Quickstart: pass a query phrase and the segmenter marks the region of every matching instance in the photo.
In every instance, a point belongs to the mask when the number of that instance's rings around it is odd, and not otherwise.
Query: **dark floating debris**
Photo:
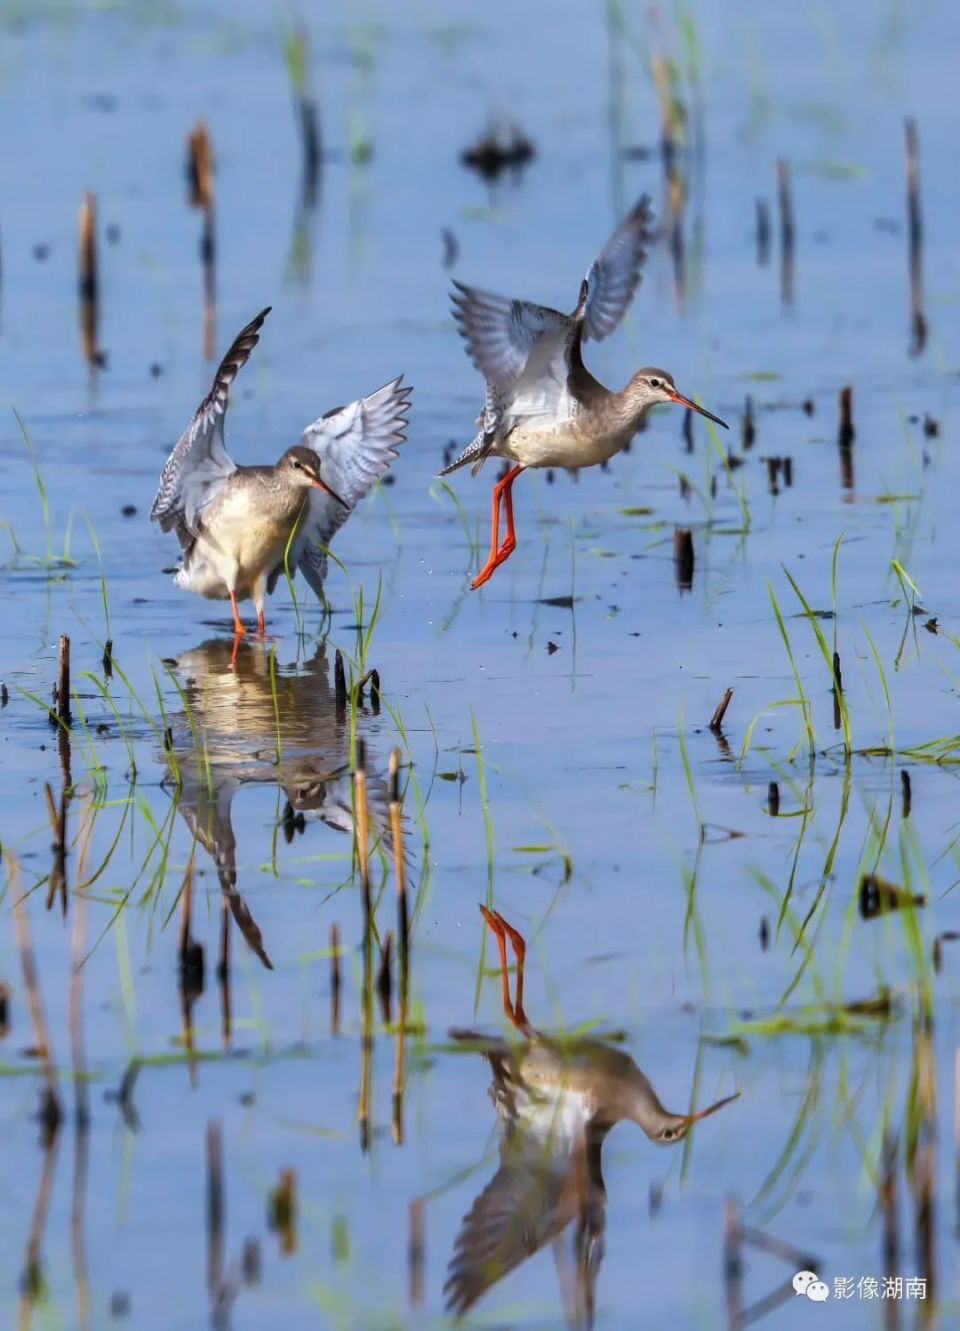
[[[912,788],[910,774],[906,769],[902,769],[901,774],[902,802],[902,817],[905,819],[910,816],[912,804]]]
[[[129,1316],[131,1309],[131,1300],[128,1291],[116,1290],[111,1295],[109,1305],[109,1316],[116,1321],[123,1320]]]
[[[8,705],[9,699],[9,692],[6,684],[2,683],[0,686],[0,709],[4,708]]]
[[[813,398],[807,397],[801,404],[801,408],[808,417],[812,417],[815,413],[815,402]]]
[[[32,248],[32,254],[35,260],[42,262],[48,258],[50,253],[50,244],[43,242],[35,244]]]
[[[890,912],[910,906],[924,907],[927,899],[921,894],[913,894],[896,885],[879,878],[875,873],[862,876],[859,888],[859,908],[861,916],[864,920],[869,920]]]
[[[779,816],[780,804],[780,795],[778,783],[775,781],[769,781],[768,788],[767,808],[770,816],[775,817]]]
[[[938,618],[935,615],[926,621],[923,626],[927,631],[934,635],[937,635],[939,630]]]
[[[121,507],[121,515],[126,518],[128,518],[136,516],[138,512],[136,505],[127,503]]]
[[[503,172],[509,169],[519,175],[522,170],[536,155],[535,145],[515,122],[511,121],[492,123],[476,142],[462,151],[460,157],[461,163],[474,170],[490,183],[496,181]]]
[[[676,584],[680,592],[692,590],[695,561],[694,547],[691,530],[677,527],[674,532],[674,564]]]
[[[560,650],[559,645],[552,641],[548,641],[546,648],[548,655],[552,655]]]
[[[770,938],[769,923],[767,917],[763,916],[761,919],[759,931],[759,939],[762,952],[768,951]]]
[[[923,433],[925,438],[929,439],[939,437],[940,433],[940,425],[938,420],[925,413],[923,420]]]

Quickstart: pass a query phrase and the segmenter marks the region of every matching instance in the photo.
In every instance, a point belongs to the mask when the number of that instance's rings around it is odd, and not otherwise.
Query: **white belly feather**
[[[263,592],[263,585],[272,570],[282,562],[299,509],[290,514],[283,513],[267,515],[262,509],[251,514],[249,494],[228,492],[210,515],[207,525],[202,525],[188,561],[175,575],[176,585],[211,599],[228,599],[231,589],[240,600]]]

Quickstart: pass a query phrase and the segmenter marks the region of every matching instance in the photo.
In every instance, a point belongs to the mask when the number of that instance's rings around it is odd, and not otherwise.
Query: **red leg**
[[[240,617],[238,606],[235,594],[231,590],[230,595],[231,605],[233,614],[235,635],[239,637],[245,635],[247,631]]]
[[[515,1020],[522,1030],[528,1027],[528,1022],[523,1005],[525,954],[526,950],[525,941],[522,935],[505,921],[502,916],[497,916],[504,930],[511,940],[517,964],[517,971],[516,994],[514,1005]]]
[[[263,609],[258,611],[257,620],[257,626],[259,635],[261,638],[265,636],[265,613]]]
[[[510,1021],[514,1020],[513,1005],[510,998],[505,936],[500,923],[500,917],[481,904],[480,909],[486,922],[495,936],[498,947],[501,971],[502,991],[502,1000],[505,1013]]]
[[[512,486],[515,480],[524,469],[523,465],[516,465],[495,487],[493,493],[493,509],[491,547],[487,562],[484,567],[471,584],[471,589],[476,589],[486,583],[498,567],[510,557],[516,547],[512,500]],[[501,499],[506,501],[507,532],[503,545],[498,548],[499,536],[499,518]]]
[[[508,924],[498,912],[492,912],[481,904],[480,908],[484,918],[497,940],[500,961],[502,988],[502,1000],[505,1013],[509,1021],[523,1033],[529,1035],[531,1029],[523,1008],[523,972],[525,960],[525,943],[522,935]],[[516,956],[518,973],[516,1002],[511,1001],[509,989],[508,968],[506,953],[506,935],[509,935]]]

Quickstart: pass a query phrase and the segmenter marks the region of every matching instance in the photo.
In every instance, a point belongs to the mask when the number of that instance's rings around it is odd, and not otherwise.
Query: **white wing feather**
[[[310,586],[319,597],[326,572],[326,549],[335,533],[398,455],[395,449],[405,441],[411,387],[403,385],[402,375],[369,396],[328,413],[306,428],[301,442],[319,455],[322,480],[346,503],[344,507],[320,490],[311,492],[308,512],[289,550],[291,567],[299,566]]]

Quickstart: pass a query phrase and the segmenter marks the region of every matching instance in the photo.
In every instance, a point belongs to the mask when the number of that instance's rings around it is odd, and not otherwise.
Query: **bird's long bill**
[[[740,1091],[715,1103],[707,1108],[687,1116],[687,1122],[691,1124],[702,1120],[712,1115],[739,1097]]]
[[[728,424],[720,418],[678,392],[674,392],[671,400],[675,403],[695,411],[710,420],[728,430],[729,428]]]
[[[324,482],[318,478],[314,478],[312,484],[326,493],[345,509],[349,507],[346,501],[342,498]]]

